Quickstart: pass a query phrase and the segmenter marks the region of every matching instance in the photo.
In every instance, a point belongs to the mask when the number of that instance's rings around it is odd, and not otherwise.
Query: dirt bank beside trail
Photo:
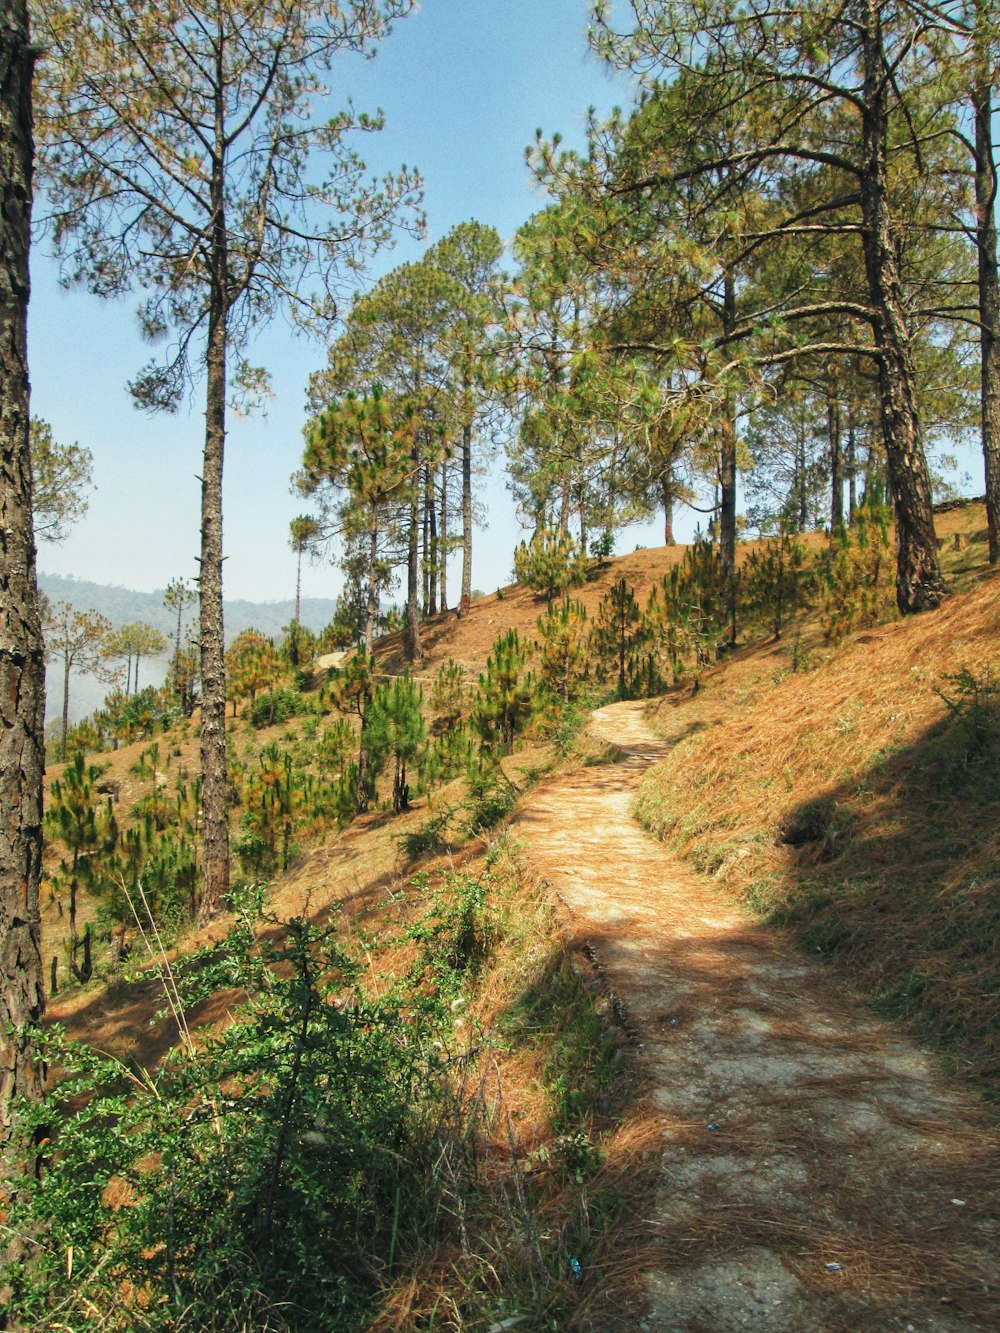
[[[877,1020],[826,970],[804,958],[776,933],[762,929],[675,861],[637,826],[630,811],[637,778],[664,750],[643,721],[642,704],[625,703],[595,713],[591,731],[622,755],[619,761],[560,776],[536,789],[515,825],[530,862],[568,912],[570,929],[592,958],[634,1040],[648,1086],[647,1100],[662,1122],[663,1154],[655,1202],[641,1221],[643,1279],[620,1323],[650,1332],[721,1333],[749,1329],[810,1333],[904,1330],[935,1333],[1000,1329],[1000,1223],[998,1219],[999,1139],[982,1109],[947,1085],[926,1056],[891,1024]]]

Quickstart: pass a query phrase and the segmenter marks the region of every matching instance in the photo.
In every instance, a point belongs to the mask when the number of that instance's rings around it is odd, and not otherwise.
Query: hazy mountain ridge
[[[81,611],[92,610],[108,618],[116,627],[137,622],[148,624],[166,634],[172,646],[177,624],[176,613],[163,604],[164,589],[143,592],[116,585],[105,585],[85,580],[39,572],[38,580],[41,591],[50,601],[65,601]],[[241,631],[252,628],[278,641],[294,615],[294,598],[280,601],[256,603],[245,599],[225,600],[224,611],[227,644]],[[75,722],[100,707],[110,687],[83,673],[73,672],[70,685],[70,719]],[[333,599],[302,598],[300,615],[301,623],[315,632],[321,631],[332,618],[336,604]],[[47,720],[62,716],[62,671],[60,663],[51,663],[47,672]],[[140,687],[163,683],[170,654],[155,658],[145,659],[141,665]],[[184,608],[184,638],[195,623],[197,607]]]

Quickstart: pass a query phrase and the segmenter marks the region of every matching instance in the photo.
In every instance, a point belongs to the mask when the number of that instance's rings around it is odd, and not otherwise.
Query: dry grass
[[[834,959],[885,1012],[902,1016],[952,1054],[957,1071],[995,1093],[1000,1086],[1000,834],[996,762],[1000,755],[1000,719],[995,700],[979,714],[985,739],[971,738],[972,714],[951,677],[964,669],[980,680],[1000,684],[1000,604],[996,579],[984,567],[979,514],[973,509],[947,515],[948,527],[972,532],[969,548],[951,548],[952,583],[972,587],[947,599],[939,611],[863,632],[836,649],[824,645],[813,620],[800,626],[814,669],[791,671],[791,646],[773,643],[745,651],[701,677],[699,690],[674,692],[652,709],[657,727],[676,743],[669,757],[645,778],[638,801],[642,818],[676,849],[754,911],[790,925],[808,950]],[[941,695],[947,694],[965,716],[957,716]]]

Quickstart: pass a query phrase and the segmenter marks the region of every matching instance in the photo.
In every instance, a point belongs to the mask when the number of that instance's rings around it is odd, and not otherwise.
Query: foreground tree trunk
[[[990,78],[989,43],[985,34],[989,10],[988,0],[979,0],[976,6],[976,78],[973,93],[973,108],[975,124],[975,190],[977,213],[977,237],[978,291],[981,349],[981,426],[985,473],[986,505],[990,564],[1000,562],[1000,335],[1000,284],[998,266],[996,212],[997,178],[992,135],[993,84]]]
[[[227,326],[226,247],[222,196],[218,199],[207,356],[206,427],[202,483],[200,584],[200,654],[202,689],[200,750],[202,777],[203,888],[198,917],[201,923],[211,919],[220,909],[229,887],[229,844],[225,734],[226,696],[222,570],[222,488],[225,434]]]
[[[947,593],[938,559],[929,476],[921,435],[909,332],[905,318],[898,243],[889,210],[887,139],[889,76],[886,72],[879,5],[873,0],[865,0],[862,6],[864,71],[863,162],[860,178],[864,254],[870,301],[876,312],[874,335],[879,354],[880,412],[889,483],[894,502],[897,539],[897,604],[903,615],[936,607]]]
[[[736,574],[736,403],[732,390],[727,390],[723,414],[719,477],[720,483],[720,518],[719,522],[721,569],[724,592],[724,608],[730,644],[735,644],[737,635]],[[731,336],[736,328],[736,303],[735,276],[731,269],[725,271],[722,319],[724,335]]]
[[[28,260],[33,149],[31,115],[32,57],[26,0],[6,0],[0,34],[0,1144],[8,1142],[15,1130],[10,1107],[14,1098],[42,1099],[45,1073],[25,1028],[40,1023],[44,1008],[40,946],[39,892],[44,758],[44,661],[37,598],[34,543],[32,534],[26,318],[29,292]]]

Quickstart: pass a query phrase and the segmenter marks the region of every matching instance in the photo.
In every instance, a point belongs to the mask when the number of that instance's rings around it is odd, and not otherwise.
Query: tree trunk
[[[64,653],[63,708],[62,706],[61,727],[60,758],[64,763],[67,758],[68,723],[69,701],[70,660],[68,648]]]
[[[203,885],[198,921],[203,924],[217,914],[229,886],[229,844],[225,732],[226,700],[222,572],[222,501],[227,373],[227,330],[228,308],[226,231],[220,180],[216,188],[216,214],[214,226],[207,357],[206,427],[202,484],[200,578],[200,656],[202,687],[201,726]]]
[[[439,554],[439,545],[437,525],[437,515],[434,490],[434,469],[429,459],[426,464],[426,483],[425,500],[429,537],[428,558],[429,564],[428,613],[432,616],[437,614],[437,585]]]
[[[462,441],[462,510],[463,556],[460,610],[462,614],[467,614],[471,603],[472,579],[472,426],[470,421],[463,424]]]
[[[830,454],[831,492],[831,530],[835,531],[844,525],[843,492],[844,488],[840,406],[835,375],[832,367],[828,366],[826,373],[826,396],[828,439]]]
[[[376,506],[372,503],[369,536],[368,580],[364,642],[366,656],[370,656],[373,651],[375,617],[377,610],[377,564],[378,542],[378,512]]]
[[[848,499],[848,523],[853,522],[857,503],[856,468],[857,464],[856,453],[856,437],[854,420],[849,408],[847,447]]]
[[[880,416],[887,461],[888,479],[894,501],[897,542],[896,596],[901,614],[935,608],[947,593],[939,565],[928,470],[921,436],[909,331],[905,320],[898,240],[891,217],[888,196],[887,135],[887,88],[879,6],[875,0],[863,0],[864,111],[862,116],[863,160],[860,181],[865,263],[870,302],[875,309],[874,336],[879,355]]]
[[[674,491],[672,474],[670,468],[661,476],[661,493],[664,516],[664,537],[666,546],[673,546],[675,542],[673,524]]]
[[[421,508],[422,550],[421,575],[422,581],[421,609],[424,617],[430,614],[430,586],[433,579],[430,552],[429,508],[427,502],[427,475],[429,468],[429,463],[423,464],[421,488],[422,492]]]
[[[300,546],[297,555],[296,585],[295,598],[294,624],[298,627],[300,620],[301,588],[301,576],[302,550]]]
[[[721,570],[724,592],[724,609],[731,644],[735,644],[737,635],[736,576],[736,406],[734,393],[727,388],[723,413],[719,476],[720,484],[720,522],[719,526]],[[736,327],[735,274],[727,268],[724,279],[723,331],[727,335],[734,334]]]
[[[448,523],[449,524],[447,459],[443,459],[441,470],[441,486],[440,531],[439,537],[440,547],[440,610],[445,613],[448,609],[447,596]]]
[[[39,886],[42,836],[42,782],[44,767],[44,660],[38,606],[32,526],[26,319],[29,290],[28,262],[32,165],[31,84],[33,59],[25,0],[8,0],[0,33],[0,1145],[15,1136],[11,1106],[14,1098],[42,1099],[45,1073],[27,1031],[41,1022],[44,1010],[40,940]]]
[[[991,7],[989,0],[977,0],[975,41],[976,79],[973,95],[976,158],[975,189],[977,212],[976,234],[981,355],[981,434],[984,459],[989,558],[991,565],[1000,562],[1000,285],[998,267],[996,214],[997,176],[992,137],[992,113],[993,89],[989,74],[989,43],[985,33]]]
[[[412,457],[412,471],[408,539],[406,624],[404,634],[404,656],[409,663],[420,661],[422,656],[419,631],[419,595],[420,591],[419,548],[420,495],[419,476],[419,459],[418,446],[414,445]]]

